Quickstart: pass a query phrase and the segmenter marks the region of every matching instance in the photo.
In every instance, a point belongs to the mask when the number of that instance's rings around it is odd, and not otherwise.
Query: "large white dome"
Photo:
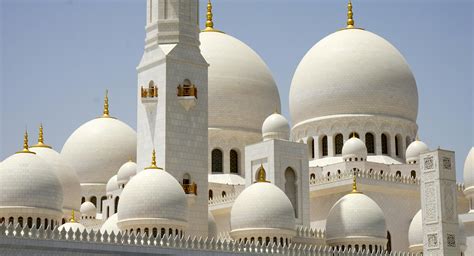
[[[471,147],[471,148],[465,160],[464,167],[464,175],[463,173],[465,189],[464,193],[467,195],[474,195],[474,147]]]
[[[291,202],[283,191],[276,186],[268,182],[257,182],[248,187],[238,196],[233,205],[231,211],[231,223],[232,236],[236,238],[245,237],[245,234],[240,234],[243,232],[259,232],[272,231],[276,235],[283,231],[290,234],[295,232],[295,212]]]
[[[405,59],[396,48],[383,38],[373,33],[359,29],[344,29],[325,37],[310,49],[298,65],[292,81],[289,103],[292,122],[294,126],[306,121],[336,115],[361,114],[378,115],[403,118],[415,122],[418,110],[418,95],[415,79]]]
[[[59,215],[58,217],[62,216],[63,193],[61,184],[58,178],[53,171],[53,167],[49,165],[41,158],[35,154],[29,153],[18,153],[9,157],[0,164],[0,187],[2,191],[0,194],[0,208],[6,209],[11,208],[21,211],[22,207],[26,209],[25,213],[31,213],[31,208],[38,208],[49,214]]]
[[[63,210],[68,211],[73,210],[78,211],[80,210],[81,200],[81,188],[78,177],[76,173],[72,167],[64,161],[59,153],[52,149],[47,147],[31,147],[30,150],[35,153],[49,164],[54,169],[52,169],[59,180],[63,189]]]
[[[175,223],[184,227],[187,222],[187,199],[182,187],[175,178],[164,170],[154,169],[145,169],[132,178],[127,184],[121,194],[120,202],[118,206],[118,225],[122,230],[127,228],[128,224],[138,221],[144,220],[159,224]]]
[[[418,139],[414,141],[407,147],[406,152],[406,162],[411,164],[418,163],[420,154],[424,153],[429,151],[429,148],[424,142],[420,141]]]
[[[369,197],[361,193],[350,193],[338,200],[330,210],[326,222],[326,237],[328,244],[336,244],[340,242],[346,242],[353,239],[358,241],[362,240],[368,243],[372,243],[385,244],[387,231],[385,218],[383,212],[376,202]]]
[[[278,113],[273,113],[273,114],[267,117],[264,122],[262,126],[262,136],[264,140],[276,139],[289,140],[290,128],[288,120],[282,115]]]
[[[121,166],[117,174],[117,182],[119,186],[122,186],[126,184],[130,179],[132,177],[137,174],[137,164],[131,160]]]
[[[106,184],[111,177],[116,174],[123,163],[127,162],[131,158],[136,159],[136,133],[131,127],[117,119],[113,118],[105,118],[101,117],[92,120],[79,127],[68,139],[64,145],[61,154],[64,160],[71,164],[78,176],[81,183],[97,183]]]
[[[413,218],[410,224],[409,229],[408,240],[409,238],[409,247],[410,251],[417,251],[417,252],[423,249],[423,231],[422,216],[422,212],[420,209]]]
[[[215,32],[204,32],[200,34],[201,46],[200,44],[201,53],[209,64],[208,78],[209,114],[208,118],[209,122],[209,128],[215,128],[244,130],[248,130],[260,133],[261,126],[266,117],[276,110],[280,111],[280,100],[277,86],[269,69],[262,59],[248,46],[234,37],[223,33]]]

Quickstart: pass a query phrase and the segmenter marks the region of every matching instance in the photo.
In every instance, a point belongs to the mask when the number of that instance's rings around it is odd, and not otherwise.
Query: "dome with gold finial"
[[[127,184],[122,192],[118,209],[118,220],[117,225],[123,231],[137,230],[138,227],[143,230],[146,228],[151,231],[154,229],[161,230],[161,228],[177,230],[183,233],[187,227],[188,204],[186,196],[182,187],[178,181],[171,175],[157,165],[156,161],[155,150],[153,150],[151,166],[146,168],[133,177]]]
[[[416,136],[416,140],[409,144],[408,148],[407,146],[405,157],[406,155],[406,162],[409,164],[418,164],[419,162],[419,158],[420,154],[424,153],[429,151],[429,147],[424,142],[419,140]]]
[[[278,89],[269,68],[259,55],[247,45],[234,37],[214,28],[212,6],[209,0],[208,4],[206,28],[200,34],[200,47],[202,55],[210,65],[208,71],[209,119],[209,129],[225,129],[249,131],[260,135],[263,122],[274,111],[275,107],[280,111],[280,99]]]
[[[245,189],[239,195],[232,206],[230,219],[231,225],[231,237],[236,240],[243,239],[250,239],[250,237],[276,237],[291,240],[295,235],[295,211],[290,200],[282,190],[273,184],[266,180],[266,173],[262,164],[258,170],[256,176],[256,182]]]
[[[293,129],[298,127],[328,120],[350,116],[357,118],[362,116],[396,118],[401,119],[411,124],[416,122],[418,110],[418,96],[416,82],[412,72],[404,57],[392,44],[380,36],[356,26],[353,15],[352,3],[349,1],[348,8],[346,27],[323,38],[309,50],[300,62],[294,74],[291,85],[289,103]]]
[[[81,183],[91,183],[106,184],[109,179],[116,174],[120,167],[132,157],[135,161],[136,151],[136,133],[130,126],[119,120],[111,116],[109,110],[109,101],[107,92],[104,101],[104,106],[103,115],[88,122],[82,125],[72,133],[63,146],[61,153],[62,158],[73,167],[76,172]]]
[[[61,231],[64,229],[67,233],[70,230],[72,230],[72,232],[76,232],[77,230],[82,233],[85,229],[86,229],[84,225],[78,222],[75,218],[75,213],[76,212],[72,211],[71,218],[68,222],[58,227],[58,230]],[[66,235],[67,237],[67,234]]]
[[[26,224],[27,218],[40,219],[43,221],[46,219],[53,220],[56,224],[60,221],[63,214],[62,210],[63,206],[63,189],[59,180],[54,171],[54,167],[50,165],[35,153],[30,150],[28,143],[28,133],[25,132],[22,150],[4,160],[0,166],[0,188],[2,188],[0,195],[0,218],[21,217],[23,217]],[[17,224],[17,218],[15,218],[15,224]]]
[[[30,147],[30,150],[49,164],[53,167],[53,170],[60,182],[63,189],[63,212],[68,213],[72,210],[79,211],[81,202],[81,189],[78,176],[74,170],[67,162],[63,160],[61,155],[50,146],[44,143],[44,136],[43,125],[41,124],[39,128],[38,143],[35,145]]]
[[[264,141],[272,139],[289,140],[290,128],[290,126],[288,120],[282,115],[275,111],[276,112],[267,117],[263,123],[262,128],[262,136]]]
[[[352,192],[342,197],[333,205],[328,214],[326,221],[326,243],[331,246],[346,246],[351,245],[353,248],[355,244],[365,244],[385,248],[387,243],[386,235],[387,231],[385,216],[382,210],[374,200],[360,192],[357,187],[357,173],[353,173]]]

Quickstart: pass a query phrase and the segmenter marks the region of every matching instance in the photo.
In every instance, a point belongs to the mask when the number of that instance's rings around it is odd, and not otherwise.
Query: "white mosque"
[[[348,3],[347,26],[341,29],[334,23],[335,32],[320,40],[306,53],[294,73],[289,96],[291,123],[280,114],[280,96],[271,72],[259,55],[243,42],[214,27],[211,2],[207,4],[206,27],[200,31],[198,0],[147,0],[144,54],[137,68],[137,131],[109,112],[109,97],[105,96],[102,116],[86,122],[72,133],[59,153],[46,144],[41,125],[37,145],[30,146],[26,132],[22,150],[3,160],[0,165],[0,255],[235,255],[239,254],[300,255],[364,255],[474,255],[474,147],[470,151],[464,166],[464,184],[455,182],[454,152],[429,147],[417,137],[418,94],[415,78],[402,54],[385,39],[356,25],[353,19],[352,2]]]

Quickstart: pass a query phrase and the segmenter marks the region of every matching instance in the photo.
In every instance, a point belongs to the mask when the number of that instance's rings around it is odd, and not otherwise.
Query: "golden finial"
[[[357,189],[357,172],[355,171],[354,170],[353,175],[352,191],[352,193],[360,193]]]
[[[23,149],[21,151],[15,152],[18,153],[26,153],[35,154],[35,153],[29,150],[28,141],[28,135],[27,130],[25,130],[23,144]]]
[[[206,26],[204,30],[201,31],[203,32],[222,32],[214,28],[213,17],[212,8],[212,4],[210,0],[208,0],[207,9],[207,13],[206,18],[207,16],[206,25]]]
[[[51,148],[51,146],[44,144],[44,138],[43,127],[42,122],[39,127],[38,142],[36,145],[30,147],[38,147]]]
[[[71,220],[70,218],[69,222],[73,223],[76,222],[75,217],[75,212],[76,211],[72,210]]]
[[[266,180],[266,172],[263,166],[263,165],[262,163],[257,172],[257,178],[256,182],[270,182]]]
[[[354,24],[352,8],[352,4],[351,0],[349,0],[347,7],[348,8],[347,17],[347,24],[346,28],[348,29],[355,28]]]
[[[353,131],[351,139],[352,138],[356,138],[355,131],[354,133]]]
[[[104,100],[104,103],[103,116],[101,117],[108,118],[110,117],[109,110],[109,103],[108,94],[108,90],[106,89]]]
[[[151,166],[144,168],[147,169],[163,169],[159,167],[158,167],[156,163],[156,152],[154,148],[152,152],[152,157]]]

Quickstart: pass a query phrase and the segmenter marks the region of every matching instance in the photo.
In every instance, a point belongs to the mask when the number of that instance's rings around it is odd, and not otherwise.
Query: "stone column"
[[[381,133],[377,134],[374,134],[375,146],[375,154],[378,155],[382,155],[382,148],[381,137]]]
[[[328,156],[334,157],[333,156],[335,155],[334,146],[334,137],[331,135],[327,135],[328,145]]]
[[[421,201],[423,217],[423,255],[437,256],[460,255],[459,242],[459,230],[457,208],[456,178],[454,152],[439,149],[434,151],[428,152],[420,155],[421,185]]]
[[[319,136],[315,136],[313,137],[314,143],[314,152],[315,158],[313,159],[319,159],[320,157],[320,145]]]
[[[391,134],[389,138],[389,142],[388,140],[389,146],[388,144],[389,148],[389,155],[396,159],[397,158],[399,157],[396,154],[396,150],[395,135]]]

